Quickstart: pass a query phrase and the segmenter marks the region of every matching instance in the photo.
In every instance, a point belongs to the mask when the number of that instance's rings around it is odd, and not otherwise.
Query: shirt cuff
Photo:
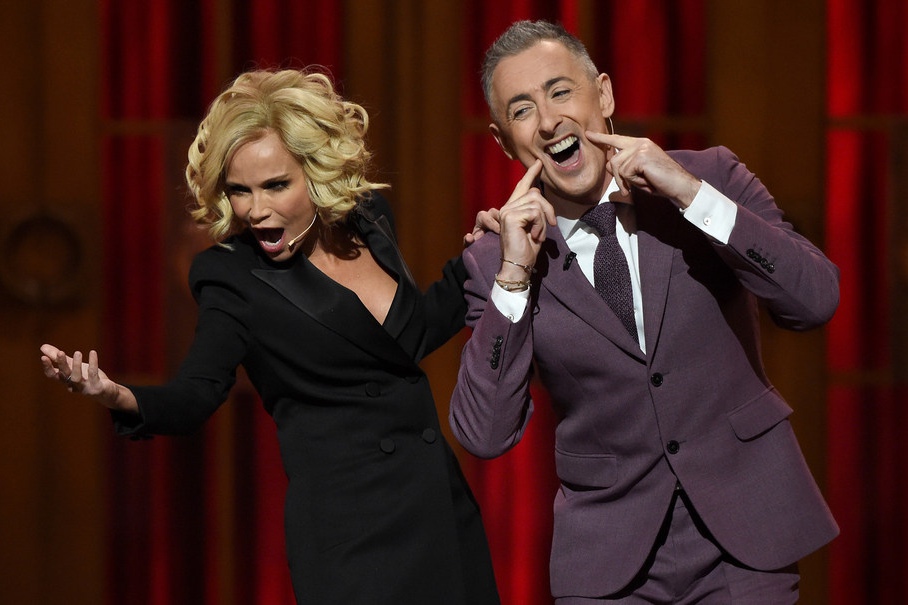
[[[737,209],[737,204],[728,198],[704,181],[701,181],[701,186],[693,201],[683,212],[684,218],[705,233],[723,244],[727,244],[735,224]]]
[[[517,291],[508,291],[495,284],[491,293],[491,299],[497,309],[513,323],[519,322],[525,312],[529,298],[529,290]]]

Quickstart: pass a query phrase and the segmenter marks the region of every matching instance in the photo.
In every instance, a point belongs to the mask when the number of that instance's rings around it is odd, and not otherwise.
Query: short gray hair
[[[583,43],[575,36],[569,33],[562,25],[542,20],[535,21],[523,20],[514,23],[494,42],[486,52],[482,66],[481,82],[487,106],[492,110],[491,98],[492,78],[494,70],[503,59],[516,55],[544,40],[551,40],[563,44],[583,65],[592,81],[598,76],[598,71]]]

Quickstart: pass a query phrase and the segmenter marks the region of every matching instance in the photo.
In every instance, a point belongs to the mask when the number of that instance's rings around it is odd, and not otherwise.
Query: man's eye
[[[559,98],[564,97],[570,94],[571,91],[568,89],[560,89],[555,91],[554,91],[552,96],[555,98]]]
[[[530,109],[529,107],[519,107],[512,112],[512,120],[518,120],[524,117],[529,113]]]

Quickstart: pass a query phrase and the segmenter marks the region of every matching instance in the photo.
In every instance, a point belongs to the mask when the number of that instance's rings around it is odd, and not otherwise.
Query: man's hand
[[[508,201],[501,209],[499,215],[502,258],[509,262],[503,262],[498,276],[505,280],[523,280],[528,278],[526,271],[520,266],[533,267],[541,245],[545,241],[547,225],[556,225],[554,209],[535,185],[542,169],[542,162],[538,159],[527,170],[515,187]]]
[[[612,147],[616,150],[609,161],[609,168],[622,194],[628,195],[632,187],[670,199],[683,208],[690,205],[700,188],[700,180],[693,176],[670,157],[657,145],[648,139],[592,132],[588,131],[585,136],[592,142],[599,145]]]

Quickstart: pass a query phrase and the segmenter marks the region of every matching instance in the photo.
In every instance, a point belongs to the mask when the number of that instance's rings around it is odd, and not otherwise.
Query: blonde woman
[[[242,364],[277,427],[283,464],[289,480],[285,513],[287,551],[297,603],[474,605],[499,602],[478,508],[441,431],[428,380],[417,364],[464,326],[463,267],[459,257],[446,264],[442,278],[422,294],[415,284],[397,248],[390,207],[365,175],[369,157],[363,138],[369,123],[364,108],[339,98],[325,74],[285,70],[245,72],[213,102],[190,148],[186,179],[198,202],[192,216],[207,226],[216,244],[195,257],[188,280],[200,310],[195,340],[175,379],[162,386],[127,386],[114,382],[99,369],[97,352],[68,354],[49,344],[41,347],[45,375],[113,410],[117,432],[124,435],[176,434],[194,431],[225,401]]]

